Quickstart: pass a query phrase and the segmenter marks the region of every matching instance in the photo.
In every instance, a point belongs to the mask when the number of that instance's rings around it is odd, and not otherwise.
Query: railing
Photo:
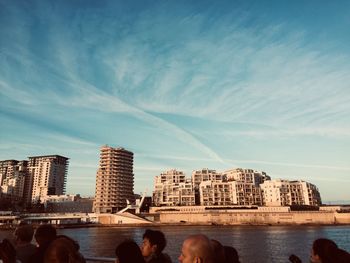
[[[87,263],[90,262],[101,262],[99,263],[106,262],[115,262],[115,259],[114,258],[102,257],[93,257],[87,256],[89,257],[84,257]]]

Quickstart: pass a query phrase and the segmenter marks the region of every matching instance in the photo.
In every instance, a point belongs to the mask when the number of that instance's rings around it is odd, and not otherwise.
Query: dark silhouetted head
[[[214,254],[215,254],[215,262],[218,263],[225,263],[225,252],[224,248],[220,242],[216,240],[212,239],[211,242]]]
[[[237,251],[234,247],[230,246],[224,246],[225,253],[226,263],[240,263],[239,258]]]
[[[16,240],[17,242],[30,243],[32,240],[34,234],[34,230],[32,226],[33,225],[25,224],[20,224],[15,231]]]
[[[139,247],[134,241],[130,240],[126,240],[117,246],[115,251],[117,259],[117,262],[122,263],[145,263],[145,261],[141,253],[141,251]]]
[[[37,229],[35,233],[35,239],[39,246],[39,247],[45,245],[49,244],[51,241],[55,239],[57,235],[56,230],[53,226],[49,224],[44,224],[46,225],[40,225]]]
[[[16,261],[16,253],[15,249],[8,239],[4,239],[0,244],[0,259],[5,263],[15,263]]]
[[[62,236],[57,236],[57,238],[52,241],[46,251],[44,258],[44,263],[84,263],[85,261],[81,254],[79,252],[79,245],[72,239],[67,236],[61,235]]]

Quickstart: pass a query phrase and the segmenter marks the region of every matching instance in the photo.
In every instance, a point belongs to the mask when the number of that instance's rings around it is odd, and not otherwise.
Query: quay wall
[[[160,223],[165,223],[174,224],[179,223],[202,224],[236,225],[247,224],[257,225],[264,224],[278,225],[279,224],[287,225],[304,224],[350,224],[350,213],[341,213],[326,211],[309,211],[287,212],[264,212],[240,211],[230,212],[209,211],[205,212],[190,213],[182,212],[160,212]]]
[[[121,214],[98,214],[98,223],[99,223],[103,225],[111,225],[130,224],[136,224],[134,225],[141,224],[148,224],[152,223],[148,221],[142,218],[141,218],[129,213],[125,213]]]

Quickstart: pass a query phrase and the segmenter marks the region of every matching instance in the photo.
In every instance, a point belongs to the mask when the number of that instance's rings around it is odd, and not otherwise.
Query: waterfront
[[[224,245],[233,245],[238,251],[240,256],[241,262],[245,263],[262,262],[288,262],[288,256],[293,253],[299,256],[304,262],[308,262],[309,253],[311,245],[314,239],[321,237],[333,239],[343,249],[350,251],[350,226],[162,226],[158,227],[154,227],[164,232],[168,240],[168,244],[165,250],[171,257],[174,262],[178,262],[177,258],[180,252],[182,241],[190,234],[200,233],[208,235],[210,238],[219,240]],[[58,233],[68,235],[78,241],[81,247],[81,252],[86,256],[93,256],[114,257],[114,250],[117,244],[125,239],[132,238],[139,244],[142,242],[142,236],[146,227],[102,227],[95,228],[59,229]],[[1,239],[12,234],[11,230],[0,230],[0,237]]]

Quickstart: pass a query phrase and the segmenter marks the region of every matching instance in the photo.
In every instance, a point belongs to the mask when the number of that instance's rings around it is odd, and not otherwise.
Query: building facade
[[[235,169],[231,169],[224,172],[223,175],[224,179],[228,181],[235,181],[249,183],[249,184],[253,184],[256,186],[258,186],[262,183],[267,180],[271,180],[270,176],[269,176],[264,172],[259,172],[252,169],[249,169],[237,168]]]
[[[182,171],[178,171],[174,169],[172,170],[166,171],[155,177],[155,181],[153,195],[153,204],[156,206],[162,206],[185,205],[194,205],[195,198],[191,180],[186,179],[185,175]]]
[[[10,198],[16,199],[18,200],[23,198],[26,181],[28,180],[28,161],[7,160],[3,161],[0,161],[0,184],[1,192],[6,195]]]
[[[277,179],[278,180],[274,180],[266,181],[262,184],[260,186],[262,190],[263,198],[263,204],[266,206],[281,206],[300,205],[321,206],[321,199],[320,194],[316,186],[310,183],[301,180],[297,181],[293,181]]]
[[[45,198],[49,195],[64,195],[65,193],[66,180],[68,167],[69,161],[68,163],[69,158],[63,156],[57,155],[48,155],[46,156],[39,156],[29,157],[28,167],[29,173],[28,178],[24,192],[24,197],[28,203],[28,201],[35,203],[39,202],[42,203]]]
[[[283,206],[300,205],[317,206],[321,205],[321,200],[319,192],[316,186],[310,183],[303,181],[273,180],[266,173],[253,170],[240,168],[228,170],[221,173],[206,168],[199,170],[193,171],[191,180],[187,179],[182,171],[172,170],[163,173],[159,176],[155,176],[155,186],[153,194],[153,205],[158,206],[189,206],[193,205],[210,206],[267,206],[272,207]]]
[[[192,182],[194,190],[195,196],[195,203],[196,205],[200,205],[202,201],[201,194],[200,184],[203,182],[222,182],[223,180],[223,176],[221,173],[217,173],[216,170],[208,169],[209,168],[204,168],[200,170],[196,170],[192,172]]]
[[[255,184],[251,177],[244,176],[235,178],[238,180],[236,180],[232,177],[228,179],[223,173],[223,180],[211,182],[212,181],[205,181],[200,184],[200,205],[237,205],[241,206],[262,205],[262,198],[260,186]]]
[[[159,176],[155,176],[155,186],[153,194],[153,204],[156,206],[176,206],[180,205],[184,206],[201,205],[238,205],[243,206],[262,205],[262,197],[259,182],[270,179],[265,173],[261,173],[251,170],[234,169],[222,173],[206,168],[193,171],[191,180],[187,179],[182,171],[172,170],[163,173]]]
[[[94,207],[94,211],[97,213],[114,213],[127,206],[127,199],[131,202],[134,201],[134,196],[133,189],[134,185],[133,162],[133,153],[122,148],[114,148],[107,145],[101,147],[100,152],[100,159],[99,168],[96,175],[96,187]]]

